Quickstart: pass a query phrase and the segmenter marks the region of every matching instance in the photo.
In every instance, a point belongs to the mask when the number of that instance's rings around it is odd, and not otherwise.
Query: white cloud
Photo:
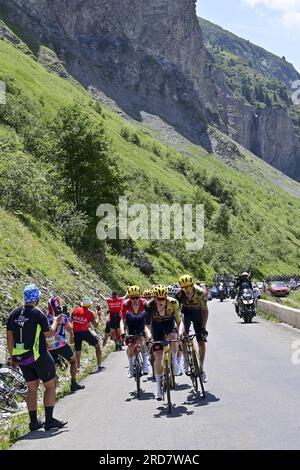
[[[253,8],[263,7],[281,12],[281,19],[284,26],[288,28],[300,28],[300,0],[242,0],[242,3],[247,5]]]
[[[299,11],[300,13],[300,0],[243,0],[243,4],[244,2],[252,7],[260,6],[264,6],[268,8],[273,9],[280,11],[287,12],[292,12]]]
[[[300,11],[288,11],[283,15],[283,19],[284,25],[290,28],[291,27],[299,27],[300,29]]]

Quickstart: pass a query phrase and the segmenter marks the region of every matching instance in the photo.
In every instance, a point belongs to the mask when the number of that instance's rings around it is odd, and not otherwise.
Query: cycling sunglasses
[[[160,302],[164,301],[167,299],[164,297],[156,297],[156,300]]]
[[[131,300],[138,300],[141,298],[138,296],[134,297],[131,297]]]

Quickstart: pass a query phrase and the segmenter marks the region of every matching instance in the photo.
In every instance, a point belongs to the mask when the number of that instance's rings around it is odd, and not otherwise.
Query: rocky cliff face
[[[87,87],[100,90],[115,101],[123,110],[139,120],[141,111],[157,115],[180,130],[192,139],[198,140],[200,134],[205,131],[206,121],[218,121],[216,91],[208,67],[207,57],[195,11],[195,0],[115,0],[3,0],[1,1],[10,20],[28,29],[44,43],[54,49],[60,59],[64,61],[67,71]]]
[[[199,19],[205,41],[212,55],[215,81],[221,91],[219,97],[224,113],[224,120],[228,126],[228,134],[239,143],[260,157],[292,178],[300,180],[300,151],[299,130],[300,115],[299,106],[293,106],[286,100],[282,100],[282,96],[278,91],[288,94],[292,82],[300,79],[300,75],[291,64],[284,59],[280,58],[249,42],[203,19]],[[260,97],[253,97],[255,88],[259,83],[263,88],[264,96],[268,95],[270,103],[266,104]],[[248,95],[240,96],[239,92],[247,83]],[[246,100],[252,90],[252,97],[251,104]],[[234,76],[234,81],[230,88],[225,84],[232,82]],[[226,60],[227,52],[231,53]]]
[[[240,99],[226,84],[222,72],[215,69],[211,58],[205,48],[195,9],[195,0],[4,0],[0,0],[0,5],[5,15],[11,22],[22,26],[43,44],[53,49],[64,64],[68,73],[73,76],[85,86],[114,100],[120,108],[135,119],[142,120],[143,112],[157,116],[194,142],[205,144],[211,151],[211,143],[206,130],[207,123],[213,123],[238,142],[293,178],[300,180],[300,145],[289,117],[284,109],[274,108],[257,111],[255,107]],[[257,52],[251,47],[253,62]],[[244,52],[241,44],[237,43],[236,47]],[[260,67],[265,65],[264,57]],[[284,80],[287,72],[284,68]]]
[[[273,107],[255,111],[256,115],[251,133],[252,140],[251,145],[254,153],[262,157],[266,161],[280,170],[289,176],[300,181],[300,143],[286,109],[279,107]]]

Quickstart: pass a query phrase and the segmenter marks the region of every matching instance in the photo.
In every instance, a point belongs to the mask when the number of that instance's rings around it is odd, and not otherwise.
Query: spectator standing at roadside
[[[53,414],[56,392],[56,373],[54,361],[47,349],[46,338],[52,337],[57,328],[62,323],[62,315],[58,315],[54,320],[52,326],[49,325],[46,315],[37,307],[40,299],[41,293],[36,285],[32,284],[26,286],[24,290],[24,304],[11,312],[7,321],[7,342],[11,366],[18,365],[22,372],[28,387],[26,402],[30,420],[29,427],[31,431],[37,430],[44,426],[45,430],[56,428],[61,428],[68,423],[54,419]],[[44,396],[45,422],[40,421],[37,416],[37,398],[40,379],[43,383],[45,388]]]
[[[89,329],[90,323],[95,327],[97,327],[100,321],[99,315],[92,311],[91,308],[93,304],[92,300],[88,298],[82,299],[81,307],[75,308],[71,314],[70,320],[71,320],[73,326],[74,336],[75,349],[76,353],[77,367],[79,370],[80,366],[82,343],[86,341],[89,345],[94,347],[96,356],[97,364],[97,370],[100,371],[106,368],[102,364],[101,366],[102,353],[99,341],[97,335],[92,333]]]

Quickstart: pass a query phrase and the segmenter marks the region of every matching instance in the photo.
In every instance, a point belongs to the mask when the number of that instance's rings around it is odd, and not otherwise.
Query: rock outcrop
[[[213,61],[204,45],[201,29],[196,15],[195,0],[1,0],[2,10],[11,23],[18,24],[42,44],[54,50],[59,60],[51,61],[51,66],[63,76],[71,75],[97,96],[97,92],[113,100],[125,113],[138,120],[142,120],[144,114],[157,116],[193,142],[202,144],[211,152],[212,147],[206,125],[212,123],[239,143],[293,178],[300,180],[300,144],[291,120],[283,108],[267,108],[259,111],[239,98],[228,87],[221,72],[215,69]],[[251,52],[251,61],[257,61],[257,69],[268,69],[271,55],[267,52],[258,60],[259,50],[248,42],[233,44],[235,36],[230,37],[230,47],[242,55]],[[275,61],[272,70],[286,82],[290,68]],[[227,32],[222,31],[221,38]],[[65,65],[65,72],[60,60]]]
[[[218,115],[216,91],[208,65],[207,54],[203,44],[201,30],[196,17],[195,0],[114,0],[2,0],[6,14],[10,20],[28,29],[43,43],[54,50],[58,56],[64,63],[68,72],[87,87],[100,90],[115,101],[126,113],[137,119],[141,119],[141,111],[157,115],[192,139],[199,142],[199,136],[204,132],[208,121],[218,123]]]

